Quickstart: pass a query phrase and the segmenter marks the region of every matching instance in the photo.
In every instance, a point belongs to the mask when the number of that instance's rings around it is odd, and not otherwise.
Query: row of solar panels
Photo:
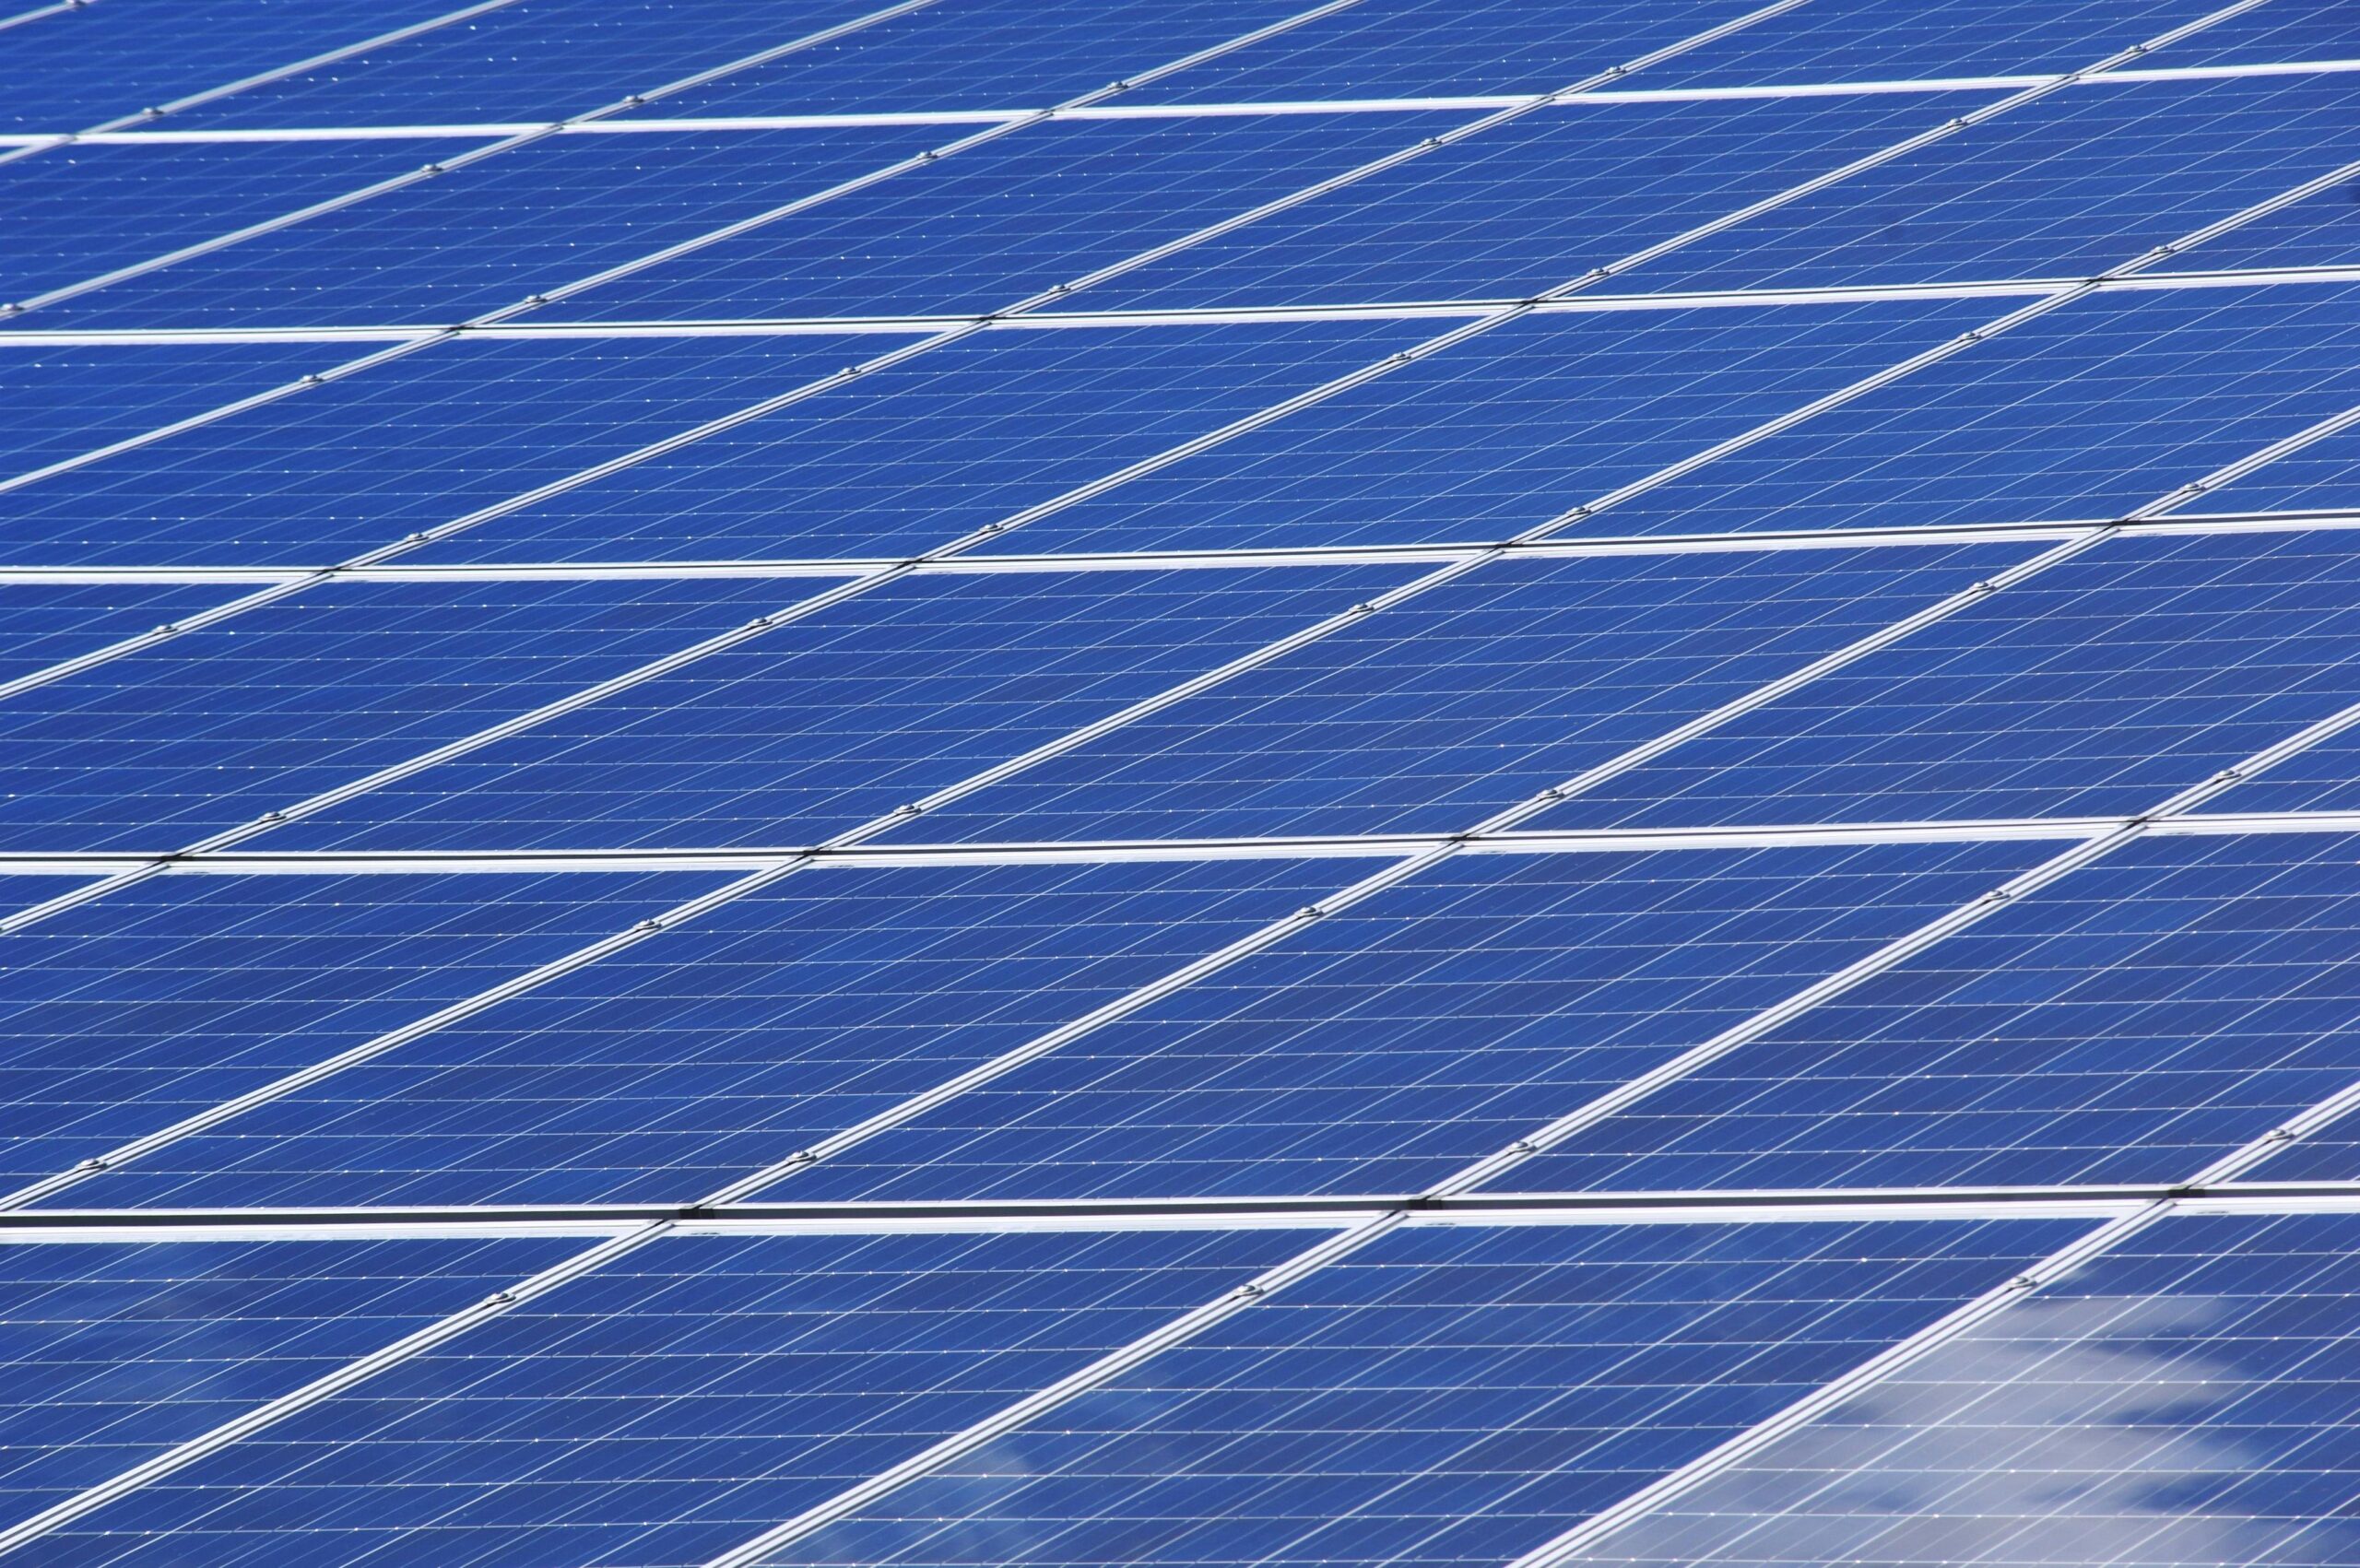
[[[2064,87],[1632,273],[1643,289],[2078,276],[2315,183],[2321,191],[2154,268],[2173,288],[1991,299],[1490,315],[1429,355],[1441,323],[1382,319],[739,337],[419,338],[353,368],[319,342],[0,346],[25,470],[0,503],[18,563],[235,567],[836,557],[801,573],[98,580],[7,583],[6,844],[30,854],[0,893],[0,1161],[18,1185],[0,1269],[2,1549],[43,1564],[1498,1562],[2343,1562],[2355,1205],[2316,1198],[1437,1215],[759,1227],[131,1230],[159,1208],[1360,1196],[2353,1180],[2354,838],[2148,815],[2352,806],[2340,740],[2273,755],[2360,698],[2341,671],[2357,534],[2273,525],[1761,548],[908,572],[884,563],[1020,518],[973,553],[1478,543],[1584,521],[1642,536],[2343,505],[2346,285],[2197,287],[2192,268],[2338,264],[2344,76],[2318,72]],[[508,307],[942,142],[940,126],[40,147],[0,169],[24,228],[21,328],[418,322]],[[1088,292],[1091,307],[1516,295],[1553,286],[1987,104],[2000,87],[1564,106],[1492,125]],[[551,308],[572,317],[993,309],[1472,121],[1469,111],[1027,124]],[[777,44],[776,6],[563,7],[525,0],[162,117],[213,127],[550,116]],[[650,114],[1006,108],[1282,19],[1280,8],[941,3],[653,99]],[[1540,89],[1735,18],[1736,8],[1363,3],[1139,88],[1139,102]],[[2191,5],[1924,8],[1815,0],[1645,69],[1665,88],[2068,69],[2200,16]],[[2061,823],[1627,853],[1519,841],[1033,863],[1008,855],[397,873],[367,853],[661,847],[1759,824],[2021,816]],[[102,0],[0,29],[38,131],[276,67],[424,10]],[[2154,52],[2197,69],[2344,53],[2337,9],[2274,0]],[[428,159],[452,171],[88,291],[88,281]],[[1631,1509],[1633,1492],[1786,1421],[1906,1342],[1922,1352],[1816,1423]],[[356,854],[301,877],[188,847]]]

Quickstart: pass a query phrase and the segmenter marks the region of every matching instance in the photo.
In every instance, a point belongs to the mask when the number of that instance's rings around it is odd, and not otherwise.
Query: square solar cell
[[[1416,1193],[1934,918],[2053,853],[2054,845],[2018,843],[1459,857],[1293,933],[1284,940],[783,1181],[761,1196],[777,1201],[1021,1199]],[[85,1196],[127,1189],[112,1176]]]
[[[1399,1230],[1044,1417],[891,1493],[847,1520],[763,1557],[765,1564],[1073,1568],[1114,1562],[1166,1568],[1212,1563],[1425,1568],[1504,1562],[1876,1353],[2087,1228],[2085,1221],[2024,1220]]]
[[[1613,507],[1598,525],[1615,533],[1675,534],[2106,519],[2130,513],[2222,466],[2239,461],[2360,400],[2360,290],[2347,286],[2279,286],[2099,292],[2036,317]],[[2006,302],[1985,301],[1994,319],[2008,312]]]
[[[908,577],[348,803],[272,836],[286,848],[428,848],[798,845],[855,828],[1335,614],[1410,574],[1392,566]]]
[[[357,43],[393,29],[427,22],[458,8],[447,0],[106,0],[106,8],[92,16],[86,6],[64,8],[9,29],[0,51],[0,131],[53,133],[81,130]],[[12,3],[6,14],[16,16],[33,7]]]
[[[2102,77],[2059,90],[1645,265],[1634,279],[1664,290],[1823,287],[2097,275],[2331,170],[2352,155],[2351,129],[2360,110],[2360,74],[2326,74],[2219,79],[2113,82]],[[2238,265],[2206,245],[2206,268]]]
[[[425,561],[647,560],[914,555],[1004,521],[1425,338],[1431,323],[1383,321],[997,331],[974,334],[592,485],[472,528],[421,553]],[[840,357],[815,373],[889,349],[892,340],[822,338]],[[1006,536],[1019,546],[1032,536],[1029,526]]]
[[[2348,962],[2360,920],[2360,845],[2350,835],[2146,838],[2078,870],[1569,1137],[1488,1185],[1511,1191],[1757,1189],[2181,1182],[2360,1078],[2360,995]]]
[[[1418,360],[1364,384],[1027,525],[989,547],[989,552],[1268,548],[1497,540],[1513,536],[1988,320],[1990,301],[1918,300],[1747,308],[1600,311],[1527,315]]]
[[[608,0],[588,6],[561,0],[516,0],[484,14],[215,100],[175,120],[175,125],[217,127],[365,126],[553,121],[582,114],[740,58],[856,20],[878,7],[860,0],[799,0],[790,7],[761,0]],[[861,41],[856,32],[820,50],[855,48]]]
[[[1000,309],[1340,174],[1469,121],[1463,111],[1259,115],[1141,121],[1064,120],[1040,124],[631,275],[565,302],[568,318],[598,321],[766,316],[980,312]],[[1130,302],[1090,292],[1092,306]]]
[[[393,1342],[583,1248],[580,1239],[380,1236],[347,1239],[22,1242],[0,1247],[0,1503],[11,1522],[39,1511]]]
[[[285,142],[263,144],[101,144],[59,148],[0,167],[0,300],[19,303],[163,256],[414,171],[423,164],[488,145],[485,141],[437,137],[396,140]],[[74,327],[82,324],[103,289],[90,299],[11,315],[0,326]],[[239,269],[249,257],[180,262],[165,272]],[[172,285],[152,280],[114,286],[133,290]]]
[[[80,1563],[352,1565],[623,1564],[686,1568],[1127,1343],[1321,1238],[1319,1232],[1245,1231],[688,1236],[650,1244],[241,1444],[116,1502],[42,1547]]]
[[[183,616],[208,610],[236,598],[244,590],[233,585],[131,584],[81,584],[37,582],[0,583],[0,684],[31,676],[61,662],[84,656]]]
[[[53,1202],[70,1208],[298,1206],[693,1201],[1167,974],[1362,875],[1366,861],[1234,861],[869,868],[823,863],[508,1001],[66,1191]]]
[[[2350,1351],[2360,1328],[2360,1215],[2339,1213],[2178,1215],[2153,1226],[1755,1456],[1664,1504],[1570,1561],[1639,1568],[1869,1562],[1908,1568],[2007,1561],[2074,1568],[2238,1562],[2323,1568],[2360,1560],[2360,1527],[2349,1512],[2349,1478],[2360,1456]]]
[[[350,357],[348,350],[313,343],[50,345],[15,340],[1,333],[0,336],[0,484],[176,421],[202,416],[227,403],[269,391],[306,373],[324,371]]]
[[[43,1179],[455,1004],[718,885],[717,876],[678,873],[472,878],[393,875],[293,877],[169,876],[125,887],[0,937],[0,1170],[11,1186]],[[259,1191],[223,1196],[224,1208],[249,1205]],[[9,911],[43,895],[17,896]]]
[[[325,565],[346,560],[571,477],[803,385],[903,340],[890,337],[802,336],[498,339],[466,337],[437,343],[233,417],[0,494],[0,549],[11,564]]]
[[[2209,0],[1974,0],[1966,4],[1895,5],[1890,0],[1812,0],[1807,5],[1648,70],[1645,87],[1727,87],[1775,84],[1813,84],[2063,72],[2083,67],[2165,31],[2197,20],[2216,8]]]
[[[1527,298],[1558,287],[1925,130],[1996,95],[1879,93],[1875,94],[1695,101],[1591,101],[1579,98],[1528,114],[1150,265],[1079,297],[1089,309],[1163,308]]]
[[[399,584],[342,579],[0,703],[0,848],[172,850],[570,695],[789,603],[813,586],[741,580]]]
[[[939,126],[860,126],[743,132],[552,136],[225,249],[124,281],[21,318],[42,325],[123,329],[220,326],[449,324],[504,307],[815,195],[893,162],[941,138]],[[191,149],[110,147],[99,150],[149,160],[176,150],[195,150],[226,166],[190,180],[196,201],[225,186],[255,202],[247,185],[263,164],[354,158],[353,147],[411,170],[436,159],[439,143],[406,140],[208,145]],[[0,195],[10,177],[65,163],[61,154],[0,169]],[[266,217],[299,206],[290,196],[271,196]],[[118,259],[134,261],[162,248],[148,242]],[[714,301],[719,316],[754,313]],[[341,177],[330,195],[366,183]],[[75,256],[88,250],[77,234]],[[160,165],[146,177],[167,179]]]
[[[1548,92],[1734,20],[1750,9],[1740,0],[1684,0],[1672,6],[1641,0],[1606,0],[1571,9],[1552,0],[1365,0],[1318,20],[1146,87],[1136,96],[1139,101],[1195,104]]]
[[[1040,108],[1092,92],[1280,22],[1307,8],[1281,0],[1170,0],[1152,6],[1107,5],[1102,0],[956,0],[872,25],[834,43],[726,76],[686,92],[665,97],[636,116],[770,115],[831,112],[906,112]]]
[[[2034,553],[2025,544],[1545,559],[1493,562],[928,814],[895,836],[937,842],[1243,837],[1275,833],[1457,832],[1878,630]]]
[[[2134,815],[2360,698],[2360,671],[2347,652],[2360,626],[2360,533],[2319,533],[2120,537],[2053,567],[1550,809],[1536,825],[1566,828]]]

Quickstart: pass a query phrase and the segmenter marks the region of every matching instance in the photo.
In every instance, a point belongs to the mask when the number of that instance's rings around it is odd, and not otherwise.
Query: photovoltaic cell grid
[[[0,1557],[69,1568],[1245,1564],[2352,1564],[2360,1244],[2360,729],[2354,31],[2321,0],[1567,5],[1533,1],[495,1],[454,6],[87,0],[0,11]]]

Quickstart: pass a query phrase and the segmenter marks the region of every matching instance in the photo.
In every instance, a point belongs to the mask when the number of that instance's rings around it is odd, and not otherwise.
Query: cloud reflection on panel
[[[2360,1519],[2354,1519],[2353,1429],[2307,1411],[2307,1398],[2288,1387],[2360,1371],[2351,1353],[2351,1319],[2319,1340],[2245,1335],[2253,1303],[2224,1296],[2083,1295],[2029,1302],[1946,1346],[1823,1420],[1639,1519],[1571,1561],[1637,1566],[1942,1568],[2228,1568],[2238,1564],[2360,1564]]]

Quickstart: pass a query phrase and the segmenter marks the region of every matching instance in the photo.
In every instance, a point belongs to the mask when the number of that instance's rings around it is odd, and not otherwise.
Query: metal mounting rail
[[[2172,513],[2041,522],[1787,530],[1721,534],[1588,535],[1424,544],[950,556],[905,561],[886,558],[723,560],[403,564],[336,568],[336,576],[353,582],[686,581],[711,579],[841,580],[903,567],[913,576],[1021,575],[1046,572],[1222,571],[1271,567],[1309,568],[1451,563],[1493,555],[1531,560],[1702,554],[1750,554],[1834,549],[1940,548],[1966,544],[2062,542],[2100,528],[2149,536],[2336,531],[2360,527],[2360,510],[2323,510],[2256,513]],[[322,567],[82,566],[0,566],[0,585],[123,584],[200,585],[278,584],[310,582],[330,569]]]
[[[209,102],[414,38],[516,4],[519,0],[480,0],[460,8],[210,88],[184,96],[77,131],[0,138],[0,165],[88,139],[111,139],[114,135]],[[42,7],[0,21],[0,29],[57,13],[86,9],[93,0],[65,0],[60,4]]]

